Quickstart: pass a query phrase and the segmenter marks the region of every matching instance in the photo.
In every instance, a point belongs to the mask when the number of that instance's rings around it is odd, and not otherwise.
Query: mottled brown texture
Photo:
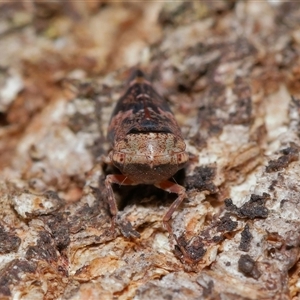
[[[146,132],[145,132],[127,134],[124,139],[115,143],[112,150],[109,155],[112,162],[121,172],[124,175],[134,183],[132,184],[154,184],[167,179],[174,175],[177,171],[183,168],[188,159],[188,155],[185,151],[185,142],[171,133]]]
[[[225,232],[230,232],[236,229],[238,222],[234,221],[231,219],[229,214],[225,214],[221,219],[220,217],[220,221],[217,222],[217,231],[222,232],[227,231]]]
[[[250,248],[251,244],[251,240],[253,239],[253,235],[252,235],[248,224],[246,224],[246,225],[242,232],[241,233],[241,239],[239,247],[239,249],[245,252],[248,252]]]
[[[11,292],[10,287],[16,284],[22,280],[22,275],[26,274],[27,273],[33,273],[36,271],[37,265],[36,263],[21,259],[15,259],[10,262],[3,267],[0,272],[0,296],[3,297],[7,296],[11,296]]]
[[[139,69],[133,73],[128,89],[125,93],[119,100],[112,114],[111,120],[108,129],[108,138],[111,142],[112,150],[109,154],[110,161],[134,184],[154,184],[168,179],[184,166],[188,159],[188,155],[185,151],[186,147],[179,127],[167,103],[153,88],[150,82],[146,80],[144,75]]]
[[[137,70],[133,75],[132,81],[130,81],[128,89],[119,100],[112,114],[112,116],[108,130],[108,137],[113,145],[120,140],[125,139],[128,134],[133,133],[159,132],[164,133],[171,133],[180,139],[181,135],[181,131],[167,103],[153,88],[150,82],[145,79],[145,75],[141,71]]]
[[[20,246],[21,240],[17,235],[4,228],[2,224],[0,224],[0,254],[8,253],[12,252],[16,252]]]
[[[192,1],[104,2],[96,1],[42,1],[0,2],[0,207],[2,246],[0,257],[0,298],[6,300],[59,299],[66,300],[89,299],[151,300],[161,298],[199,300],[205,299],[296,300],[300,294],[299,264],[300,226],[300,170],[298,154],[300,145],[300,7],[296,1]],[[172,235],[164,228],[162,220],[177,196],[152,185],[120,186],[125,177],[112,186],[119,210],[116,216],[116,231],[111,231],[111,216],[107,202],[105,178],[110,175],[122,175],[113,166],[102,163],[102,157],[112,150],[106,135],[113,109],[124,92],[132,69],[141,68],[147,75],[154,89],[170,107],[180,128],[190,160],[173,180],[187,190],[185,199],[172,216]],[[139,131],[144,126],[153,129],[153,124],[139,121],[136,127]],[[163,118],[154,117],[155,107],[145,112],[159,123]],[[138,167],[140,174],[141,178],[145,171]]]
[[[299,147],[295,145],[292,146],[287,148],[286,148],[280,151],[283,155],[278,158],[277,160],[273,160],[269,161],[268,165],[266,168],[266,172],[270,173],[271,172],[275,172],[279,171],[288,166],[291,162],[299,160]]]
[[[203,238],[199,236],[195,238],[191,241],[187,242],[184,238],[185,237],[181,237],[177,240],[178,244],[178,245],[175,246],[175,253],[177,257],[182,258],[183,256],[182,249],[185,249],[185,252],[188,256],[189,260],[188,262],[192,264],[197,262],[201,260],[207,251],[207,250],[204,243],[203,242]]]
[[[270,194],[265,193],[261,196],[253,194],[252,194],[249,201],[244,204],[239,208],[232,204],[232,200],[230,199],[226,199],[225,201],[226,209],[232,212],[241,218],[248,218],[252,219],[257,218],[267,218],[268,214],[268,210],[265,206],[265,202],[270,198]]]
[[[217,191],[217,187],[214,185],[213,180],[215,176],[216,169],[212,166],[199,166],[201,167],[196,167],[194,170],[194,174],[191,176],[186,176],[185,181],[185,186],[190,189],[195,188],[201,191],[207,190],[208,191],[213,194]]]
[[[155,186],[168,192],[177,194],[177,197],[163,218],[164,224],[170,235],[173,236],[172,228],[169,222],[173,214],[181,203],[186,197],[185,188],[175,183],[167,180],[185,166],[189,158],[183,138],[178,124],[166,101],[155,91],[150,82],[145,79],[145,75],[139,70],[135,70],[132,74],[128,89],[125,93],[118,101],[112,115],[108,129],[108,139],[110,140],[112,149],[109,154],[109,159],[112,164],[120,170],[122,174],[110,174],[106,176],[105,183],[110,211],[112,215],[112,231],[114,231],[117,220],[118,207],[116,201],[112,188],[112,184],[127,185],[150,184]],[[126,237],[131,237],[140,238],[140,234],[134,230],[129,220],[127,220],[124,222],[118,222],[122,233]],[[195,255],[190,256],[189,251],[185,249],[181,243],[177,241],[177,245],[180,249],[183,255],[188,260]]]
[[[250,256],[246,254],[247,255],[241,255],[241,256],[238,262],[238,267],[240,272],[244,274],[244,276],[252,277],[253,278],[257,280],[258,280],[261,275],[261,274],[257,266],[257,264]]]
[[[67,217],[65,213],[60,212],[55,214],[47,216],[44,217],[45,222],[49,227],[51,231],[52,238],[54,239],[56,248],[60,251],[64,249],[69,245],[70,241],[70,230],[69,226],[70,226],[69,222],[67,221]]]
[[[27,251],[26,254],[26,258],[29,260],[45,260],[48,262],[55,261],[58,259],[57,250],[52,240],[51,236],[48,232],[42,231],[40,232],[39,233],[39,237],[37,241],[35,246],[29,246]]]

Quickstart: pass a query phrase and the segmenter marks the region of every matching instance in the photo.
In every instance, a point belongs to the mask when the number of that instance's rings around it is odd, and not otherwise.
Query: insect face
[[[148,184],[152,184],[159,181],[166,180],[175,174],[180,169],[184,166],[188,159],[188,155],[185,151],[185,144],[183,140],[169,133],[162,133],[148,132],[150,133],[128,134],[125,139],[118,142],[111,153],[111,159],[113,163],[122,173],[137,184],[141,183]]]

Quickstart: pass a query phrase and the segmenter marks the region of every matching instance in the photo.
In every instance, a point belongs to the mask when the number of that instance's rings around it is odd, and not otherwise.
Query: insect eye
[[[122,164],[125,162],[125,154],[121,153],[115,153],[113,156],[113,161],[117,163]]]
[[[182,164],[188,161],[188,155],[185,153],[178,153],[177,156],[177,162],[178,164]]]

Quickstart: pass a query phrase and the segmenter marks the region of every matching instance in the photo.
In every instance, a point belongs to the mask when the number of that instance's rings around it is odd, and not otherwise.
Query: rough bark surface
[[[0,299],[7,299],[233,299],[298,299],[300,293],[299,262],[300,230],[300,167],[299,162],[300,132],[300,6],[297,2],[263,1],[227,1],[122,3],[82,2],[25,2],[0,4],[0,247]],[[188,197],[173,216],[172,225],[175,234],[190,256],[192,261],[187,262],[162,225],[162,218],[175,197],[150,186],[115,187],[115,193],[120,203],[119,220],[129,220],[141,238],[126,239],[119,230],[112,232],[103,179],[110,170],[100,159],[109,150],[106,135],[110,115],[126,84],[131,68],[137,66],[148,74],[155,87],[169,102],[183,132],[191,158],[190,163],[175,179],[187,189]]]

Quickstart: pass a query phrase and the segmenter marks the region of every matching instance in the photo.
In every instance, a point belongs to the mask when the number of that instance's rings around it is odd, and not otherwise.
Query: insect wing
[[[153,88],[150,82],[145,79],[140,71],[136,72],[139,76],[134,78],[130,83],[129,87],[125,94],[119,100],[113,112],[108,132],[108,138],[112,143],[117,140],[125,138],[126,135],[132,133],[142,133],[155,132],[170,133],[181,137],[180,129],[167,103]]]

